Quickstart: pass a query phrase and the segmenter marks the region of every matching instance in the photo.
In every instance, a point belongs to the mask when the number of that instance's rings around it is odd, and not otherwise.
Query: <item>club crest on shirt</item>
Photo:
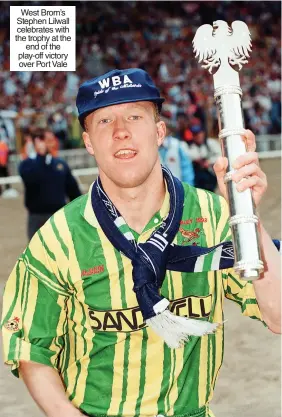
[[[18,317],[14,317],[14,318],[7,321],[4,325],[4,326],[6,329],[11,331],[15,331],[19,330],[19,323],[20,319]]]
[[[198,244],[197,239],[199,239],[201,235],[202,232],[200,228],[196,228],[193,230],[186,230],[183,228],[181,226],[179,230],[183,238],[182,242],[182,246],[183,245],[187,243],[191,244],[195,246]]]
[[[62,163],[58,163],[56,167],[57,170],[62,171],[64,170],[64,165]]]

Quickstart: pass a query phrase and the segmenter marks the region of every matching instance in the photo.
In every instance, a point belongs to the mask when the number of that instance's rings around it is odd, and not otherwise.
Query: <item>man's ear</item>
[[[166,126],[164,122],[165,121],[161,121],[157,122],[157,135],[158,135],[157,139],[157,143],[159,147],[161,146],[164,141],[164,140],[166,136]]]
[[[90,155],[94,156],[94,152],[91,141],[90,142],[90,138],[88,132],[84,131],[82,134],[82,136],[85,146],[87,150]]]

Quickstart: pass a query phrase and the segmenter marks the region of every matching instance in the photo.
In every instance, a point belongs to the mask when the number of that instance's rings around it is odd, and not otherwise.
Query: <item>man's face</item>
[[[47,149],[45,141],[43,137],[41,136],[36,136],[34,140],[34,146],[36,153],[43,156],[46,155],[47,151]]]
[[[119,187],[126,188],[131,188],[136,187],[144,183],[151,173],[154,167],[159,163],[158,152],[158,148],[164,140],[166,129],[163,121],[156,122],[155,117],[155,112],[153,103],[141,101],[142,102],[119,104],[99,109],[89,115],[86,119],[86,132],[83,132],[83,138],[87,149],[90,154],[95,156],[102,181],[106,177]]]
[[[50,131],[46,131],[44,135],[44,138],[46,146],[48,152],[50,152],[56,147],[56,143],[57,144],[55,135]]]
[[[200,132],[195,133],[193,136],[194,141],[198,144],[203,144],[205,141],[205,133],[204,131],[200,131]]]

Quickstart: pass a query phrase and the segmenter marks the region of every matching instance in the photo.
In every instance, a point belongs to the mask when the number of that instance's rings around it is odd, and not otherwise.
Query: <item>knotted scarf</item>
[[[174,348],[182,346],[184,342],[188,340],[189,335],[201,335],[214,332],[219,324],[176,316],[168,311],[169,301],[159,293],[167,270],[186,272],[199,272],[231,268],[234,263],[234,255],[232,242],[224,242],[210,248],[195,246],[176,246],[173,241],[179,229],[182,216],[184,201],[184,190],[181,182],[171,174],[167,168],[162,167],[164,177],[170,197],[170,208],[167,217],[163,219],[161,224],[144,243],[137,243],[130,229],[117,209],[104,191],[99,176],[93,185],[91,199],[95,215],[103,231],[113,246],[132,261],[133,271],[133,286],[140,309],[144,319],[149,326],[164,339],[169,346]],[[205,270],[205,265],[209,266]]]

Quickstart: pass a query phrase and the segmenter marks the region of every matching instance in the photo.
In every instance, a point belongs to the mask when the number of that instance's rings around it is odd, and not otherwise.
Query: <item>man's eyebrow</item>
[[[132,108],[136,108],[134,107],[141,108],[145,109],[145,106],[141,104],[137,103],[134,104],[130,107]]]
[[[126,111],[130,111],[136,109],[143,109],[145,111],[149,110],[149,107],[146,107],[138,103],[136,103],[129,107],[127,107]],[[111,111],[110,109],[106,109],[108,108],[106,107],[102,109],[103,111],[98,114],[94,112],[93,115],[94,118],[95,116],[99,118],[101,117],[108,116]]]
[[[133,103],[134,107],[137,107],[145,109],[150,108],[153,103],[148,101],[143,101],[145,102],[139,103],[140,102]]]
[[[130,110],[128,111],[136,109],[142,110],[146,112],[150,110],[150,106],[147,106],[149,107],[139,104],[136,103],[136,104],[131,107],[127,110]]]

